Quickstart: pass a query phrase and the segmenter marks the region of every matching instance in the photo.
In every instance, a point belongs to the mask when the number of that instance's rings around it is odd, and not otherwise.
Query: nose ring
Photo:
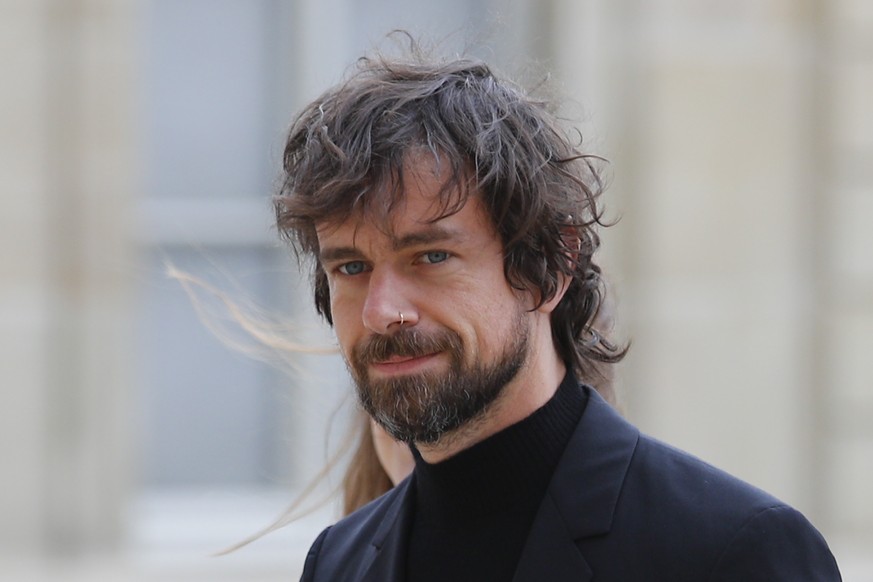
[[[404,316],[402,312],[398,312],[400,320],[400,326],[403,326],[405,322],[405,320]]]

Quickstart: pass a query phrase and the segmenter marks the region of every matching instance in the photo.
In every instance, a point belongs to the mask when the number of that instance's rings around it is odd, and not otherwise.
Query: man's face
[[[529,356],[530,317],[528,296],[511,288],[504,275],[501,242],[478,196],[471,196],[459,213],[434,221],[439,209],[437,194],[443,182],[428,163],[420,163],[405,173],[405,201],[398,206],[388,230],[356,216],[339,225],[319,225],[320,260],[328,279],[333,320],[339,343],[353,377],[363,406],[395,439],[431,444],[448,432],[478,418],[515,378]]]

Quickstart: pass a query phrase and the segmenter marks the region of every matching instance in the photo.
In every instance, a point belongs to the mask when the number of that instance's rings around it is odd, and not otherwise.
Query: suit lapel
[[[532,582],[538,580],[571,581],[586,581],[591,579],[595,565],[588,563],[576,543],[584,538],[609,533],[620,493],[639,435],[637,429],[625,421],[594,391],[586,387],[589,397],[584,413],[563,455],[550,484],[548,492],[539,509],[521,556],[514,582]]]
[[[374,536],[365,559],[371,561],[369,565],[363,568],[362,582],[397,582],[405,580],[405,564],[408,540],[414,506],[414,488],[412,484],[414,477],[406,480],[397,486],[403,490],[399,491],[381,524]]]
[[[553,582],[585,582],[591,579],[592,571],[569,534],[558,509],[550,497],[546,496],[539,510],[532,527],[512,582],[535,582],[546,580]]]

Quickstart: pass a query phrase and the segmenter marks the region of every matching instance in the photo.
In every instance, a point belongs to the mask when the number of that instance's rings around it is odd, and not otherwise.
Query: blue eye
[[[428,264],[433,264],[440,263],[446,261],[449,257],[449,253],[442,251],[432,251],[422,254],[422,261]]]
[[[363,261],[351,261],[353,262],[346,263],[338,267],[339,272],[346,275],[357,275],[365,271],[366,267]]]

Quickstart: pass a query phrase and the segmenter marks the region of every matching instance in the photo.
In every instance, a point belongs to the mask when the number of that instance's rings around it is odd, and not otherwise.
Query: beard
[[[490,404],[494,402],[526,363],[529,350],[529,327],[523,313],[518,313],[508,340],[495,361],[465,363],[463,342],[459,334],[447,329],[427,334],[416,328],[402,328],[390,335],[374,335],[353,349],[349,364],[362,408],[395,439],[409,443],[433,444],[444,435],[482,416]],[[448,355],[450,360],[448,371],[430,371],[385,379],[372,379],[368,372],[370,363],[384,361],[392,356],[419,357],[439,352]]]

